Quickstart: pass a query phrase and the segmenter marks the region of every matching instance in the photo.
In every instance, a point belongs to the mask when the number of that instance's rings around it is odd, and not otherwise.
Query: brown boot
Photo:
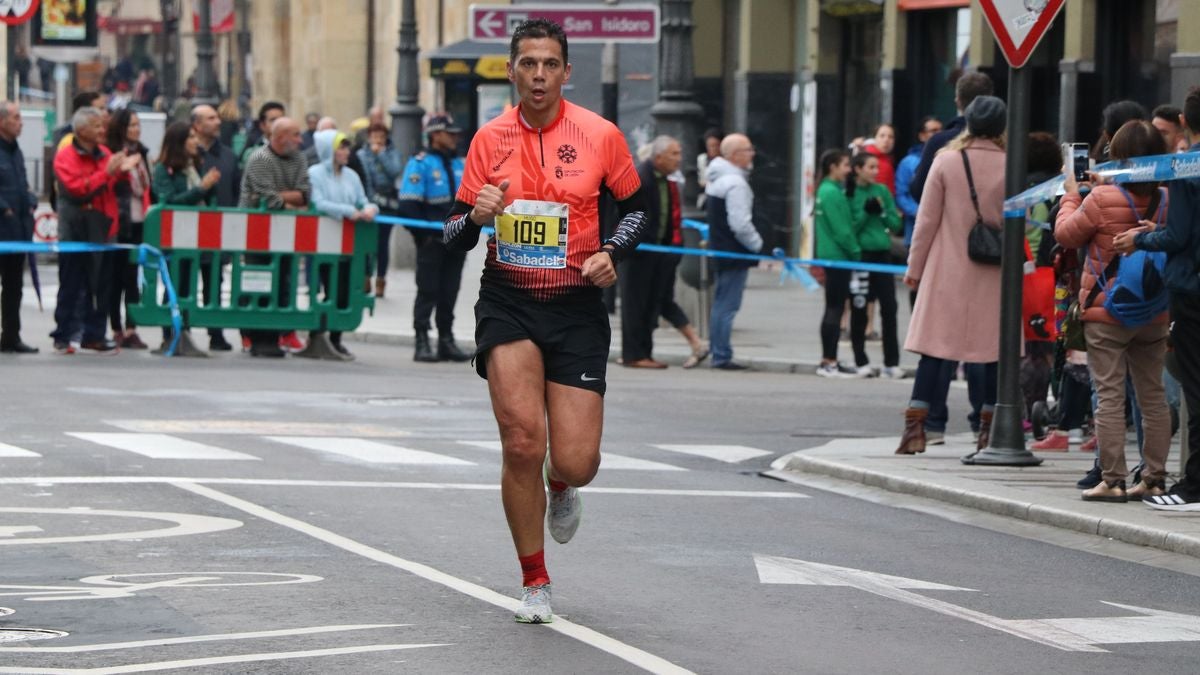
[[[909,455],[923,453],[926,447],[926,436],[924,424],[929,412],[927,408],[909,408],[905,412],[905,428],[899,446],[894,454],[904,454]]]
[[[385,293],[386,283],[386,279],[382,277],[376,277],[375,282],[375,298],[383,298]]]
[[[988,447],[990,443],[990,429],[994,413],[990,411],[980,411],[980,427],[976,450],[982,450]]]

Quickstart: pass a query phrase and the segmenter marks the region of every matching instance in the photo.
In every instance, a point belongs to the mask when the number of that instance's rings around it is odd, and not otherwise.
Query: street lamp
[[[410,155],[421,147],[421,122],[425,111],[417,104],[419,91],[419,77],[417,56],[419,51],[416,26],[414,0],[403,0],[401,7],[401,16],[399,34],[399,65],[397,81],[397,96],[389,111],[392,121],[391,137],[394,145],[404,156]]]
[[[176,48],[180,10],[179,0],[160,0],[160,9],[163,24],[160,45],[163,109],[167,111],[172,109],[174,101],[180,90],[178,79],[178,60]]]
[[[663,0],[660,50],[659,55],[659,100],[652,106],[651,113],[655,120],[656,134],[672,136],[679,141],[683,155],[681,167],[686,180],[682,202],[687,216],[691,217],[699,190],[696,161],[698,150],[699,122],[703,116],[703,108],[697,103],[693,92],[694,72],[692,38],[692,0]]]
[[[215,105],[219,104],[219,94],[213,62],[215,54],[213,34],[211,28],[211,0],[198,0],[197,5],[200,26],[196,36],[197,60],[196,83],[196,95],[191,101],[192,105],[204,104]]]

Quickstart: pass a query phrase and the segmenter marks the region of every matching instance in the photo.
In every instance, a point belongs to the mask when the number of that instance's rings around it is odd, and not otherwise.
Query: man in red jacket
[[[136,167],[141,155],[128,155],[123,151],[114,154],[101,144],[105,132],[103,111],[91,106],[77,110],[72,120],[74,138],[57,152],[54,162],[54,172],[58,188],[59,239],[65,242],[107,243],[115,240],[118,226],[118,208],[114,188],[117,183],[128,179],[128,171]],[[105,337],[106,280],[111,276],[102,269],[107,258],[99,253],[73,253],[61,255],[59,262],[59,287],[57,307],[55,312],[56,328],[51,334],[57,354],[70,354],[75,352],[72,343],[78,335],[81,348],[107,354],[116,353],[118,345]]]

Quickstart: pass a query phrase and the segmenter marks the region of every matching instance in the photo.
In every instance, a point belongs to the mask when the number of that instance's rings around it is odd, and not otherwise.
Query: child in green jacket
[[[887,187],[875,181],[879,170],[878,158],[868,153],[859,153],[851,161],[852,174],[847,181],[847,196],[863,263],[886,264],[890,262],[891,234],[900,235],[903,231],[903,220]],[[900,378],[904,374],[899,368],[899,352],[897,330],[897,304],[895,290],[894,275],[888,272],[873,271],[869,272],[856,272],[851,284],[851,340],[859,376],[868,377],[875,375],[865,351],[865,339],[868,326],[868,303],[878,300],[882,329],[884,367],[880,374],[885,377]]]

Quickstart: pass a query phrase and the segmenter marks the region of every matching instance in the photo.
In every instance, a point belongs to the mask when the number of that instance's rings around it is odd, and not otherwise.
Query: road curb
[[[817,474],[859,483],[889,491],[922,497],[1053,527],[1102,536],[1127,543],[1154,548],[1200,558],[1200,538],[1134,523],[1047,506],[1025,501],[943,486],[935,483],[864,468],[836,461],[807,456],[801,451],[778,458],[772,465],[773,469],[798,473]]]

